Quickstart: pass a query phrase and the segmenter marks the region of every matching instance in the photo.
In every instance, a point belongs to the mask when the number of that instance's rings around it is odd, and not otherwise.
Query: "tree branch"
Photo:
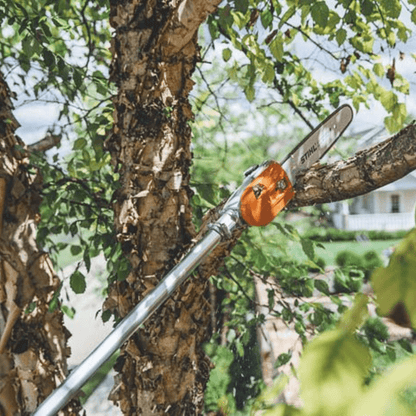
[[[58,145],[61,141],[61,135],[56,135],[48,134],[46,137],[37,142],[27,146],[28,151],[31,152],[44,152]]]
[[[372,191],[399,179],[416,169],[416,125],[411,124],[396,135],[374,146],[359,152],[349,159],[324,166],[317,163],[305,172],[298,175],[295,186],[296,196],[289,202],[286,209],[304,206],[309,206],[352,198]],[[242,224],[233,231],[231,238],[220,243],[200,265],[197,270],[204,279],[217,274],[224,261],[224,257],[228,256],[244,230],[248,228],[248,224]],[[203,223],[196,239],[199,240],[208,231],[208,224],[218,219],[221,210],[226,201],[226,198],[215,208],[207,212],[203,219]]]
[[[169,47],[170,54],[178,53],[181,49],[187,45],[194,36],[202,22],[207,18],[207,16],[215,11],[221,0],[183,0],[178,7],[173,18],[173,23],[170,30],[163,36],[162,43],[165,42]]]
[[[349,199],[372,191],[400,179],[412,171],[416,169],[416,125],[411,124],[392,137],[378,144],[357,153],[352,157],[346,160],[342,160],[322,167],[318,162],[305,172],[297,176],[295,188],[296,194],[293,200],[288,204],[287,209]]]

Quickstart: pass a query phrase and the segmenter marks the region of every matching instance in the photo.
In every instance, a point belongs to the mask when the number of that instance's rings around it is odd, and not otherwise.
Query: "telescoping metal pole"
[[[133,308],[130,312],[116,327],[67,378],[37,409],[31,416],[53,416],[70,400],[89,379],[136,330],[161,306],[186,279],[195,268],[223,238],[229,237],[241,219],[240,212],[240,198],[246,187],[259,175],[266,169],[270,162],[266,161],[262,165],[254,167],[245,172],[246,176],[242,184],[231,196],[222,209],[220,219],[210,226],[210,230],[201,240],[160,282],[140,303]]]

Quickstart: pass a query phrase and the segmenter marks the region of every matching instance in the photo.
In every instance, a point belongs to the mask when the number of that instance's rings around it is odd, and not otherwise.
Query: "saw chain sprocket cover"
[[[240,208],[242,217],[249,225],[256,226],[263,226],[269,224],[294,196],[295,192],[287,174],[279,163],[273,162],[257,177],[251,182],[242,194]]]

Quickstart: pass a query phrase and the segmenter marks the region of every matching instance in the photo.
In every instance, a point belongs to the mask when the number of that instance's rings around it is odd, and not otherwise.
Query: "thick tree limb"
[[[372,191],[400,179],[412,171],[416,169],[416,125],[409,125],[394,136],[378,144],[357,153],[352,157],[346,160],[342,160],[326,166],[322,166],[318,163],[314,165],[307,171],[297,177],[295,188],[296,194],[293,200],[288,204],[287,209],[349,199]]]
[[[166,45],[169,45],[169,52],[172,54],[179,52],[182,48],[186,46],[195,35],[199,27],[209,14],[213,13],[216,9],[221,0],[184,0],[179,5],[174,16],[171,28],[162,39],[162,43],[166,41]]]
[[[31,152],[39,151],[40,152],[44,152],[58,145],[61,141],[61,137],[60,135],[56,135],[48,134],[46,137],[37,142],[27,146],[28,151]]]
[[[375,190],[399,179],[416,169],[416,125],[410,125],[396,135],[378,144],[357,153],[346,161],[342,160],[326,166],[322,166],[318,163],[314,165],[304,173],[297,176],[297,181],[295,186],[296,196],[291,200],[286,209],[338,201],[355,197]],[[219,244],[201,264],[198,269],[202,277],[207,278],[217,273],[244,230],[248,228],[248,224],[243,224],[233,232],[232,238]],[[219,206],[209,211],[204,218],[204,224],[197,235],[198,240],[206,233],[208,224],[215,221],[218,217],[225,200]]]

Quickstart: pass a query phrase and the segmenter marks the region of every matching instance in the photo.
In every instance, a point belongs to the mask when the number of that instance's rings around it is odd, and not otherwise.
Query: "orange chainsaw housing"
[[[280,164],[274,162],[269,166],[256,178],[251,182],[242,194],[240,207],[242,217],[249,225],[256,226],[262,226],[270,223],[295,195],[293,188],[288,176]]]

